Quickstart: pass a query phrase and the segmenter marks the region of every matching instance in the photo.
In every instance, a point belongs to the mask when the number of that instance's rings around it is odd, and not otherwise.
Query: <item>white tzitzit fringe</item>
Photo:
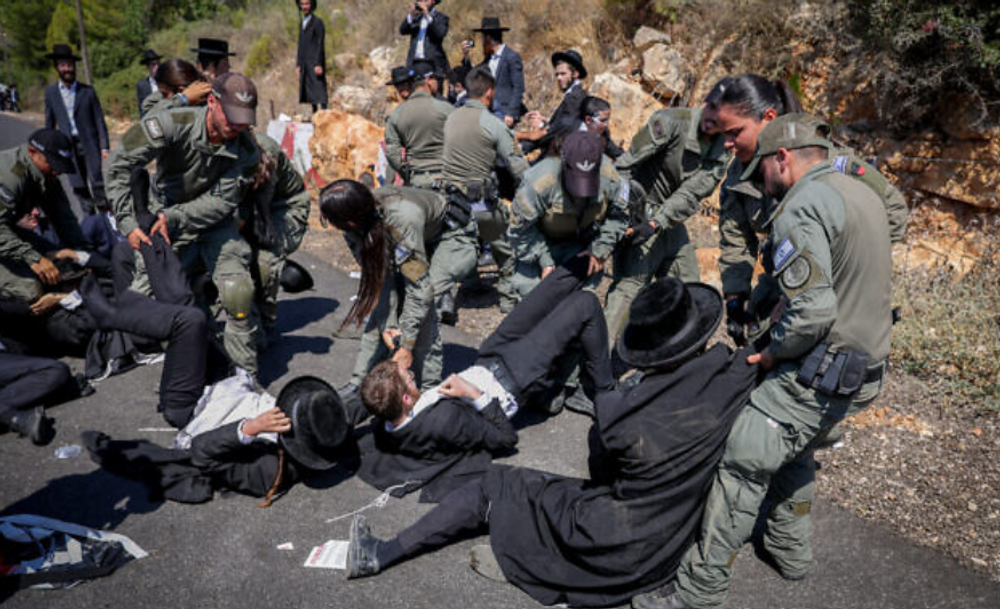
[[[324,522],[330,523],[349,518],[368,510],[372,508],[383,508],[388,502],[391,496],[392,491],[405,488],[409,485],[417,483],[417,481],[407,481],[400,484],[388,487],[385,491],[368,504],[358,509],[348,513],[328,519]]]

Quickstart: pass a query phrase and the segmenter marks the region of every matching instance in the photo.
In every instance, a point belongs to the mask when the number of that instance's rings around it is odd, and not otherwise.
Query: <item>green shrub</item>
[[[994,252],[989,252],[970,273],[960,278],[945,268],[934,271],[920,270],[904,272],[895,279],[894,301],[901,307],[903,318],[893,329],[893,358],[908,372],[944,390],[956,404],[970,404],[985,411],[1000,412],[1000,273]]]
[[[139,79],[149,74],[142,65],[134,64],[105,78],[95,80],[95,88],[106,116],[127,117],[138,118],[138,105],[135,86]]]
[[[984,114],[968,118],[973,122],[989,117],[989,100],[995,100],[1000,91],[996,78],[1000,72],[1000,5],[994,0],[955,0],[944,2],[928,0],[848,0],[848,10],[856,30],[873,53],[872,66],[878,66],[878,102],[881,118],[890,126],[901,130],[925,124],[940,109],[937,103],[944,95],[958,91],[980,97]]]
[[[255,40],[248,51],[246,63],[246,75],[252,78],[257,75],[266,71],[271,67],[275,59],[276,45],[272,36],[268,34],[264,34]]]

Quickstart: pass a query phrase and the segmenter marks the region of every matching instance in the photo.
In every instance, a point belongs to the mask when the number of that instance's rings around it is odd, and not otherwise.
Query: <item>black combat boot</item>
[[[377,556],[377,549],[381,541],[372,534],[362,514],[356,514],[352,522],[347,561],[348,579],[354,579],[376,575],[382,570]]]
[[[47,445],[54,438],[54,429],[52,423],[52,419],[45,416],[43,408],[40,406],[30,410],[18,411],[6,418],[5,422],[9,429],[21,436],[30,438],[33,444],[40,446]]]
[[[457,323],[457,310],[454,298],[449,291],[439,297],[437,301],[437,309],[441,324],[453,326]]]
[[[634,609],[692,609],[681,597],[674,583],[672,582],[665,586],[647,593],[637,595],[631,599],[631,604]]]

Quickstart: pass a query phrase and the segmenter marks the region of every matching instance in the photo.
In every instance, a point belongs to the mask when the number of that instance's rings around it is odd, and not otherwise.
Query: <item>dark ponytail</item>
[[[765,112],[770,109],[774,109],[779,116],[785,114],[803,112],[803,107],[789,84],[783,80],[770,81],[761,76],[754,74],[746,74],[731,79],[724,87],[718,101],[719,105],[728,105],[734,107],[740,115],[750,117],[757,121],[763,119]]]
[[[358,327],[376,306],[385,276],[389,260],[387,229],[371,190],[359,182],[341,178],[322,189],[319,203],[321,214],[336,227],[358,237],[361,245],[359,255],[362,270],[357,297],[340,328],[354,322]]]

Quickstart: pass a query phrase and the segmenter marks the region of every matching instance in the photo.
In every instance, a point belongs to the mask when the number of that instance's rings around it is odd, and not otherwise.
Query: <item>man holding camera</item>
[[[439,74],[448,74],[450,67],[447,57],[443,49],[443,41],[448,32],[449,24],[449,19],[447,15],[437,10],[436,6],[441,0],[416,0],[411,10],[401,24],[399,29],[400,35],[409,35],[411,39],[406,63],[407,67],[413,67],[414,62],[418,60],[425,60],[434,64],[435,71]]]

